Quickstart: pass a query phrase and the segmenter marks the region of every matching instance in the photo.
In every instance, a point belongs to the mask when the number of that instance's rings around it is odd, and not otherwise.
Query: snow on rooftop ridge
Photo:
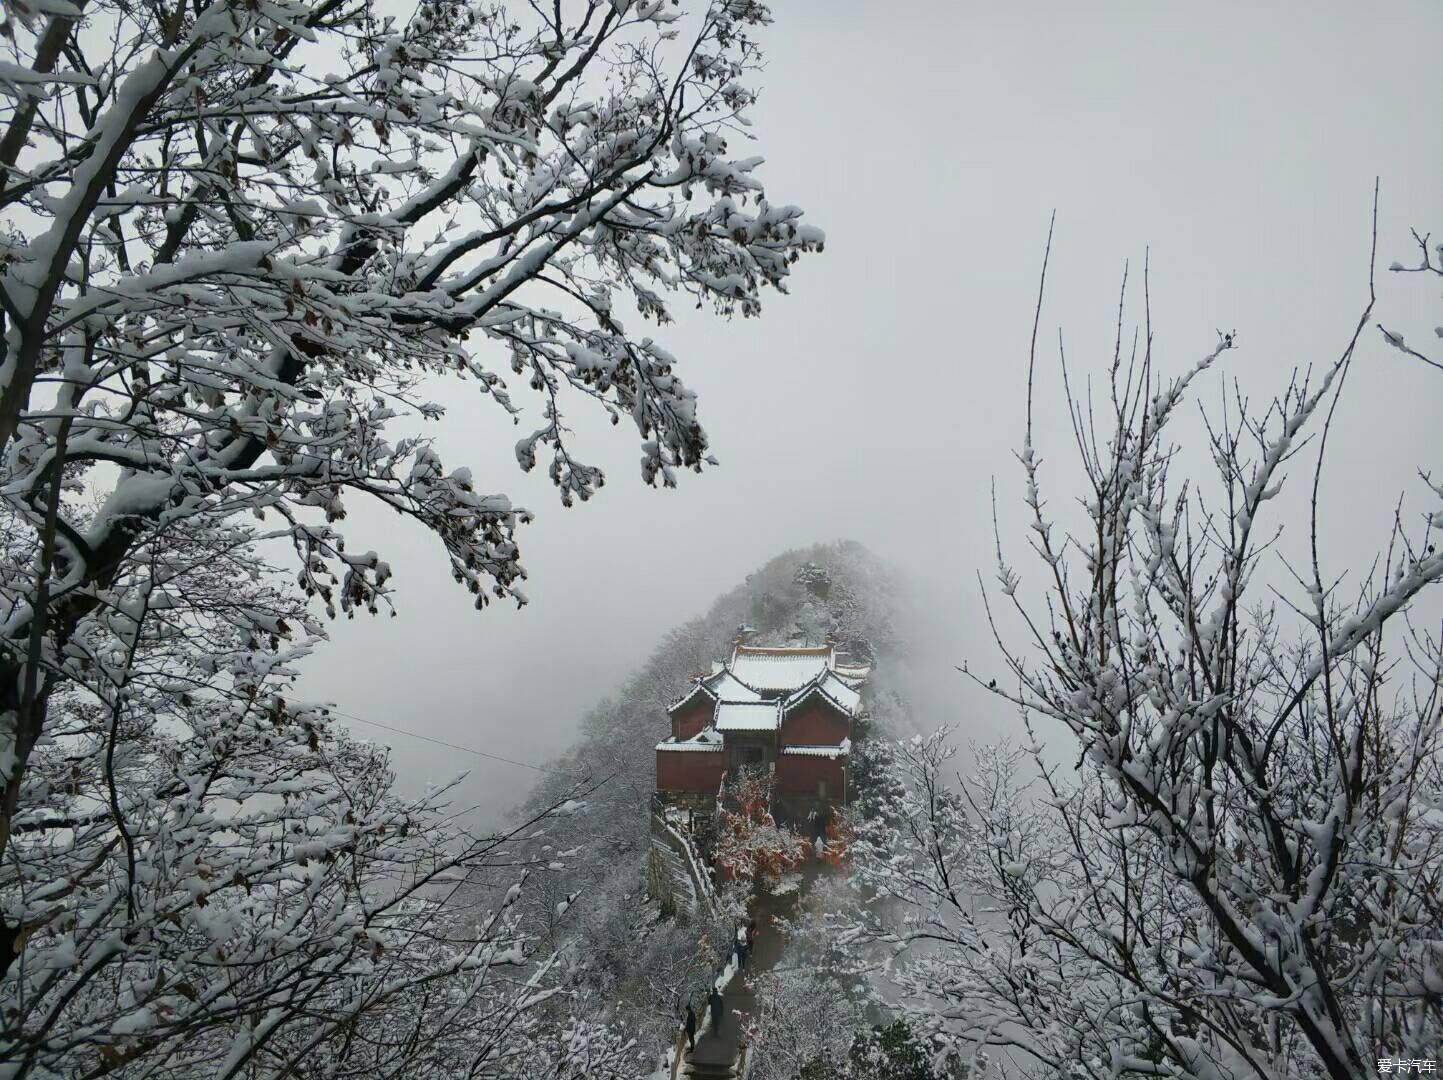
[[[724,666],[709,675],[697,679],[686,692],[669,706],[667,711],[673,713],[689,702],[699,693],[704,693],[714,701],[762,701],[762,694],[740,680]]]
[[[837,676],[856,688],[870,676],[873,666],[868,663],[851,664],[838,662],[834,664],[833,670]]]
[[[799,656],[820,656],[835,660],[835,644],[829,641],[819,645],[749,645],[739,641],[733,645],[733,659],[743,655],[784,657]]]
[[[707,683],[707,679],[697,677],[682,695],[670,704],[667,708],[668,713],[674,712],[690,701],[699,693],[704,693],[713,698],[715,697]]]
[[[792,691],[804,686],[832,668],[835,663],[835,648],[830,642],[820,646],[785,647],[750,646],[737,642],[728,666],[731,673],[744,684],[762,690]]]
[[[784,714],[801,704],[814,693],[819,693],[840,711],[850,716],[856,716],[860,707],[861,697],[859,691],[833,672],[825,671],[817,678],[797,689],[786,698],[782,708]]]
[[[861,695],[859,689],[833,672],[826,672],[818,682],[818,688],[851,715],[856,715],[861,705]]]
[[[763,695],[757,690],[740,679],[731,671],[724,669],[709,684],[718,701],[737,702],[757,702],[763,700]]]

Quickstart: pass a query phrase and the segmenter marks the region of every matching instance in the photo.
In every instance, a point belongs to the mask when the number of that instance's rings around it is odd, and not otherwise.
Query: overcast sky
[[[908,573],[922,602],[909,676],[926,717],[990,735],[1011,723],[964,692],[951,664],[995,658],[980,615],[976,574],[993,566],[988,487],[996,478],[1005,540],[1024,537],[1018,474],[1027,342],[1049,213],[1058,215],[1042,337],[1048,343],[1038,429],[1058,505],[1067,501],[1066,422],[1056,391],[1056,335],[1062,329],[1073,371],[1101,373],[1110,354],[1121,267],[1151,253],[1156,354],[1164,370],[1177,373],[1214,345],[1216,328],[1236,329],[1240,344],[1225,366],[1256,400],[1280,391],[1293,367],[1330,361],[1343,347],[1365,301],[1373,177],[1383,184],[1379,226],[1380,316],[1421,343],[1443,318],[1437,281],[1384,272],[1392,261],[1415,261],[1409,227],[1443,229],[1443,102],[1434,72],[1443,44],[1443,6],[1418,3],[1010,4],[777,0],[755,129],[771,201],[799,204],[827,233],[827,251],[800,264],[790,296],[771,296],[761,319],[725,323],[698,311],[654,335],[679,357],[722,466],[665,493],[641,485],[633,431],[580,425],[611,482],[590,505],[563,512],[543,475],[521,476],[510,453],[517,432],[467,386],[452,385],[439,441],[446,457],[538,513],[521,537],[531,605],[474,612],[432,540],[356,508],[352,547],[382,549],[397,569],[399,617],[340,624],[304,679],[305,691],[359,717],[537,763],[565,747],[586,708],[618,684],[671,626],[703,612],[717,594],[779,551],[823,539],[857,538]],[[1373,330],[1340,413],[1336,465],[1324,493],[1325,557],[1339,568],[1363,561],[1383,539],[1400,490],[1424,508],[1413,470],[1443,457],[1443,378],[1381,346]],[[356,725],[357,733],[389,742],[408,785],[471,770],[463,795],[494,813],[522,796],[536,774]],[[1221,375],[1203,388],[1216,401]]]

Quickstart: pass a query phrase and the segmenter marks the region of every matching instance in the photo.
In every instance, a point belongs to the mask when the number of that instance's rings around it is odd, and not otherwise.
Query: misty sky
[[[1216,329],[1236,329],[1240,345],[1222,369],[1259,402],[1282,389],[1291,369],[1336,358],[1366,301],[1373,177],[1381,177],[1378,317],[1423,345],[1443,316],[1438,280],[1385,272],[1391,262],[1416,263],[1409,227],[1443,229],[1443,102],[1434,72],[1443,44],[1443,8],[1436,3],[1006,4],[776,0],[755,130],[771,201],[798,204],[827,232],[827,251],[800,264],[789,296],[770,296],[761,319],[729,322],[679,306],[679,323],[651,333],[679,357],[722,466],[664,493],[641,485],[634,431],[576,419],[610,482],[593,503],[564,512],[543,474],[521,475],[510,452],[518,432],[469,385],[450,384],[438,440],[449,465],[471,464],[482,487],[506,491],[538,516],[521,534],[531,605],[478,612],[449,578],[438,544],[358,505],[349,520],[353,549],[381,549],[397,570],[399,617],[340,624],[305,676],[303,690],[357,716],[537,763],[566,746],[583,711],[628,675],[667,628],[703,612],[715,596],[781,550],[824,539],[857,538],[908,573],[922,606],[908,675],[925,720],[953,721],[984,737],[1012,723],[963,687],[950,666],[967,658],[984,669],[996,656],[980,612],[977,570],[991,576],[990,484],[997,480],[1004,541],[1021,546],[1025,529],[1014,452],[1021,440],[1027,343],[1049,213],[1058,212],[1044,325],[1038,434],[1057,506],[1068,502],[1067,420],[1059,399],[1055,343],[1062,328],[1073,373],[1101,375],[1111,354],[1120,274],[1130,258],[1136,282],[1150,247],[1156,357],[1173,374],[1213,347]],[[1323,508],[1325,561],[1362,566],[1385,536],[1400,491],[1424,508],[1414,469],[1442,457],[1443,377],[1386,349],[1371,329],[1342,407]],[[522,796],[536,774],[356,725],[356,733],[389,743],[407,786],[470,770],[463,797],[495,813]],[[1212,375],[1202,391],[1216,402],[1223,376]]]

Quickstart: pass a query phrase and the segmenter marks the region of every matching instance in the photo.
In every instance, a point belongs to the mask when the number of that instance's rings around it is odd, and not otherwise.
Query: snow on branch
[[[997,558],[1003,603],[1024,627],[1028,648],[1009,643],[1001,608],[988,607],[1007,672],[983,687],[1023,717],[1024,745],[982,749],[968,775],[952,775],[946,733],[898,747],[881,812],[862,826],[852,853],[861,878],[901,914],[887,919],[886,904],[858,919],[853,933],[903,950],[892,973],[921,1029],[1053,1074],[1197,1077],[1368,1076],[1376,1056],[1435,1057],[1443,1029],[1443,747],[1439,740],[1443,645],[1408,616],[1443,574],[1435,540],[1438,488],[1422,488],[1429,509],[1415,530],[1400,516],[1375,568],[1346,599],[1321,555],[1318,476],[1342,450],[1327,434],[1373,308],[1371,294],[1346,348],[1313,378],[1301,373],[1268,407],[1205,415],[1203,447],[1217,470],[1216,484],[1180,472],[1174,420],[1192,382],[1240,344],[1231,332],[1179,379],[1158,374],[1149,323],[1133,356],[1114,350],[1105,401],[1072,402],[1072,412],[1106,428],[1078,439],[1084,479],[1080,525],[1051,515],[1043,498],[1031,420],[1020,455],[1025,514],[1045,585],[1032,601],[999,534]],[[1311,565],[1293,573],[1300,596],[1263,584],[1277,573],[1260,568],[1282,530],[1306,543]],[[1045,753],[1032,725],[1049,719],[1072,746],[1073,772]],[[1313,488],[1301,501],[1278,498],[1302,459]]]

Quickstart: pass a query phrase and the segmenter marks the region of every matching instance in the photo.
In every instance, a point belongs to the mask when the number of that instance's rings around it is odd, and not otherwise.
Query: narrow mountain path
[[[773,968],[783,953],[785,942],[775,925],[773,916],[780,910],[789,910],[796,897],[763,896],[757,899],[753,912],[759,930],[745,968],[734,976],[723,993],[723,1021],[718,1031],[712,1032],[709,1014],[699,1014],[704,1034],[699,1032],[695,1051],[686,1054],[680,1076],[703,1080],[731,1080],[744,1038],[742,1026],[757,1004],[753,983],[756,976]]]

